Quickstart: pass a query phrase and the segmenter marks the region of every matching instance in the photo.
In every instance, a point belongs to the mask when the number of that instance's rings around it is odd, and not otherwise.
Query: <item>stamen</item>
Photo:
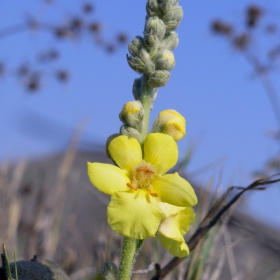
[[[137,188],[140,188],[145,189],[149,187],[151,183],[153,177],[156,173],[156,169],[150,164],[144,161],[134,168],[131,180],[132,185],[137,186]],[[130,188],[132,187],[130,186],[129,186]]]
[[[136,185],[130,184],[132,183],[127,183],[126,185],[130,188],[136,190],[138,189],[138,186]]]
[[[156,193],[152,193],[151,189],[147,189],[150,195],[154,197],[158,197],[158,194]]]
[[[137,167],[136,171],[143,171],[147,173],[153,174],[156,173],[151,170],[146,166],[143,166],[138,168]]]

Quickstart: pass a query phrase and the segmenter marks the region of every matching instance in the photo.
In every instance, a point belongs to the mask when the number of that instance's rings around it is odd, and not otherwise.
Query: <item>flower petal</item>
[[[161,235],[176,241],[183,242],[184,242],[183,235],[187,233],[189,230],[190,225],[195,221],[195,214],[193,210],[193,209],[188,207],[175,214],[165,218],[163,218],[159,227],[158,231]],[[164,213],[164,208],[162,203],[160,208],[161,208]]]
[[[144,160],[154,165],[157,169],[157,174],[161,175],[164,174],[176,164],[178,159],[178,148],[177,144],[174,139],[170,136],[162,133],[150,133],[146,138],[144,142]]]
[[[175,224],[174,226],[174,217],[171,216],[163,220],[160,225],[158,231],[161,235],[176,241],[183,242],[184,240],[184,239],[181,233],[180,228]]]
[[[152,182],[152,192],[158,194],[160,201],[168,203],[176,206],[187,207],[193,206],[197,204],[197,198],[195,193],[191,185],[183,178],[179,176],[177,172],[172,174],[168,174],[161,176],[155,175]]]
[[[114,162],[121,168],[126,170],[130,173],[133,167],[134,167],[139,164],[142,160],[142,150],[139,142],[134,138],[128,138],[127,136],[123,135],[115,138],[109,143],[108,148],[110,155]]]
[[[177,214],[181,211],[185,209],[185,207],[180,207],[176,206],[163,202],[158,202],[158,204],[160,208],[164,214],[165,218],[169,217],[169,216]]]
[[[157,238],[162,244],[169,252],[172,255],[179,258],[185,257],[189,255],[189,249],[186,243],[184,242],[180,242],[172,240],[162,236],[158,235]]]
[[[189,207],[188,207],[182,212],[184,213],[178,214],[183,216],[179,218],[178,219],[178,220],[182,218],[184,223],[184,225],[181,229],[181,234],[184,235],[188,232],[191,225],[195,222],[196,216],[196,215],[193,209]]]
[[[89,162],[87,163],[88,167],[88,175],[91,182],[98,190],[106,194],[112,195],[114,193],[118,191],[122,191],[127,190],[129,189],[126,184],[130,182],[127,171],[123,170],[116,166],[109,164],[95,163],[91,163]]]
[[[149,194],[147,190],[138,189],[137,191],[131,190],[132,191],[118,192],[111,196],[111,201],[108,206],[107,211],[107,221],[114,231],[121,235],[130,237],[136,239],[145,239],[150,237],[154,237],[158,229],[161,219],[163,215],[158,205],[157,199]]]

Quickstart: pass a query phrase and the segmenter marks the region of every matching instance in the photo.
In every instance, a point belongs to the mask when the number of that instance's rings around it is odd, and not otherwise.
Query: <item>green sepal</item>
[[[178,34],[177,33],[172,31],[172,32],[167,33],[161,42],[159,49],[160,50],[172,50],[174,49],[178,46],[179,42]]]
[[[155,69],[155,64],[151,61],[150,61],[146,63],[145,64],[143,71],[145,75],[146,74],[148,76],[152,74],[155,70],[156,68]]]
[[[157,55],[155,63],[155,66],[156,70],[171,70],[173,69],[175,65],[175,61],[174,56],[172,52],[168,50],[165,50],[163,51]]]
[[[166,28],[165,24],[162,20],[157,17],[151,17],[147,19],[144,34],[144,41],[147,48],[152,48],[158,45],[164,37],[166,32]]]
[[[122,125],[120,129],[120,133],[123,135],[125,135],[129,137],[137,139],[140,143],[141,143],[143,139],[142,140],[142,136],[137,129],[134,128],[127,125]]]
[[[138,56],[141,54],[139,53],[142,48],[145,48],[144,43],[144,39],[142,37],[138,36],[136,36],[130,43],[128,47],[129,53],[133,56]]]
[[[164,15],[162,19],[164,22],[166,26],[166,30],[169,31],[173,31],[177,29],[180,24],[180,22],[183,16],[183,10],[181,6],[175,6]]]
[[[160,1],[159,7],[162,11],[163,13],[167,13],[168,11],[172,9],[172,7],[176,6],[178,4],[179,0],[160,0],[159,3]]]
[[[160,87],[165,86],[168,81],[170,77],[170,75],[169,71],[163,70],[156,70],[156,71],[152,73],[149,77],[148,81],[148,85],[152,88],[156,88]]]
[[[160,18],[161,18],[163,14],[159,6],[158,1],[159,0],[148,0],[146,6],[146,10],[147,14],[151,17],[156,16]]]

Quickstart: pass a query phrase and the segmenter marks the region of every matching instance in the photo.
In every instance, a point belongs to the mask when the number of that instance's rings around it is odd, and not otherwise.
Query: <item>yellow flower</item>
[[[159,227],[158,232],[157,238],[168,251],[172,255],[180,258],[185,257],[189,255],[189,249],[183,237],[189,230],[190,225],[195,221],[195,214],[192,208],[188,207],[179,207],[175,206],[165,203],[160,202],[159,205],[164,214],[164,216]]]
[[[164,174],[175,165],[178,159],[178,148],[176,143],[171,136],[159,133],[153,133],[148,135],[143,144],[143,153],[139,142],[135,139],[122,135],[112,140],[108,146],[108,150],[113,160],[117,166],[109,164],[95,163],[88,163],[88,174],[91,182],[97,189],[106,194],[111,195],[111,201],[108,206],[107,211],[107,220],[113,230],[122,235],[137,239],[143,239],[155,236],[162,218],[164,215],[157,202],[165,202],[175,206],[186,207],[191,207],[197,203],[197,198],[191,185],[177,173],[169,174]]]

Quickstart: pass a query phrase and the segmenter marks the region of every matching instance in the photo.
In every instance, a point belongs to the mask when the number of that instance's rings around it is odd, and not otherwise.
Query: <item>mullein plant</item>
[[[124,237],[121,258],[119,267],[111,263],[105,263],[100,272],[90,279],[108,279],[127,280],[131,278],[133,266],[139,250],[145,239],[153,237],[158,239],[167,250],[174,256],[181,258],[189,255],[189,249],[183,238],[196,218],[192,207],[197,204],[197,197],[191,185],[177,173],[167,174],[170,169],[176,165],[178,158],[178,147],[176,142],[182,139],[186,133],[186,122],[183,116],[174,110],[165,110],[161,112],[154,122],[150,133],[149,128],[150,111],[157,96],[158,88],[166,85],[170,77],[170,71],[176,65],[172,50],[178,46],[178,35],[174,32],[178,27],[183,16],[182,7],[178,5],[179,0],[148,0],[146,6],[147,13],[143,37],[139,36],[135,37],[128,46],[129,54],[127,60],[130,67],[141,75],[133,83],[133,95],[135,100],[127,102],[123,107],[119,117],[123,124],[120,129],[120,133],[110,136],[107,141],[107,154],[115,164],[88,163],[88,175],[91,182],[98,190],[112,197],[107,209],[107,221],[113,230]]]

